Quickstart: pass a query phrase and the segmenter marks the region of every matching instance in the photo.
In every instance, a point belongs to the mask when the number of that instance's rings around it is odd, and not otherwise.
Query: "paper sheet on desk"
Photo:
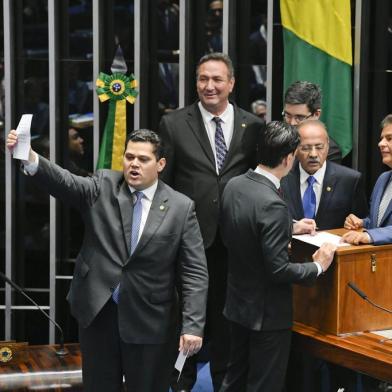
[[[392,339],[392,331],[390,328],[389,330],[385,330],[371,331],[373,334],[376,334],[388,339]]]
[[[297,235],[293,235],[293,238],[318,247],[320,247],[323,243],[328,242],[333,244],[339,247],[345,246],[349,246],[351,244],[346,243],[342,243],[340,242],[341,238],[341,236],[340,236],[326,232],[316,232],[316,234],[314,235],[307,234]]]
[[[15,147],[13,151],[13,159],[28,160],[30,148],[30,142],[31,138],[30,135],[31,123],[33,115],[31,114],[23,114],[16,130],[18,137],[18,142]]]

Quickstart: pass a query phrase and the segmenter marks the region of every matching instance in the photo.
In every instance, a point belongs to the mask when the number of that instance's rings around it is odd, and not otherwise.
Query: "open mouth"
[[[129,173],[131,178],[134,179],[136,179],[140,177],[140,173],[138,171],[132,170]]]

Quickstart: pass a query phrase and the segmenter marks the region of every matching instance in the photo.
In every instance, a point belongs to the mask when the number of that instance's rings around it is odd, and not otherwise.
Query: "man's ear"
[[[317,109],[314,113],[314,118],[315,116],[317,120],[320,118],[322,110],[321,109]]]
[[[160,158],[157,163],[157,169],[158,173],[162,172],[162,171],[166,165],[166,159],[164,158]]]

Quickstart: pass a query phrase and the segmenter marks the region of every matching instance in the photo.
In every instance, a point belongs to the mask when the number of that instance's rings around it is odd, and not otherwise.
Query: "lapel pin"
[[[329,186],[326,187],[327,192],[329,192],[333,189]]]
[[[165,206],[164,205],[160,205],[160,207],[159,207],[162,212],[165,208]]]
[[[240,125],[244,128],[247,126],[245,125],[247,124],[243,123]]]

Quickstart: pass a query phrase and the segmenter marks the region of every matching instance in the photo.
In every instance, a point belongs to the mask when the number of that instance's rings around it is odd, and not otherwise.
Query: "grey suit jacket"
[[[72,312],[82,327],[87,327],[110,298],[115,287],[120,281],[119,320],[120,334],[123,340],[129,343],[142,343],[155,344],[164,342],[168,336],[173,314],[176,314],[177,298],[175,287],[177,280],[182,288],[182,333],[203,336],[208,277],[202,240],[192,201],[160,181],[142,234],[134,253],[130,256],[129,249],[131,234],[133,203],[128,185],[123,178],[123,173],[110,170],[99,170],[91,177],[79,177],[40,157],[38,172],[32,178],[45,188],[50,194],[79,209],[85,224],[85,235],[82,247],[76,261],[73,279],[68,297]]]
[[[317,266],[313,263],[290,263],[288,253],[288,246],[291,239],[292,229],[291,217],[285,202],[281,199],[275,186],[265,177],[250,170],[245,174],[234,178],[228,183],[223,195],[222,204],[222,236],[229,253],[228,282],[227,297],[224,313],[227,318],[250,329],[267,331],[291,328],[292,322],[292,292],[291,283],[311,282],[317,278]]]
[[[362,175],[358,171],[327,161],[320,202],[315,219],[317,225],[320,230],[325,230],[344,227],[345,218],[351,213],[363,218],[367,215],[368,207],[362,180]],[[299,220],[303,218],[304,214],[300,190],[300,176],[299,163],[297,163],[288,175],[282,179],[281,186],[283,193],[293,219]]]
[[[215,159],[197,102],[182,109],[173,112],[163,117],[159,127],[159,133],[164,142],[167,164],[160,178],[178,191],[183,193],[195,201],[197,215],[201,229],[205,248],[211,246],[215,239],[218,225],[221,196],[228,180],[256,166],[257,162],[257,150],[258,140],[263,126],[259,118],[241,109],[234,105],[234,126],[232,140],[224,164],[220,173],[216,173]]]

